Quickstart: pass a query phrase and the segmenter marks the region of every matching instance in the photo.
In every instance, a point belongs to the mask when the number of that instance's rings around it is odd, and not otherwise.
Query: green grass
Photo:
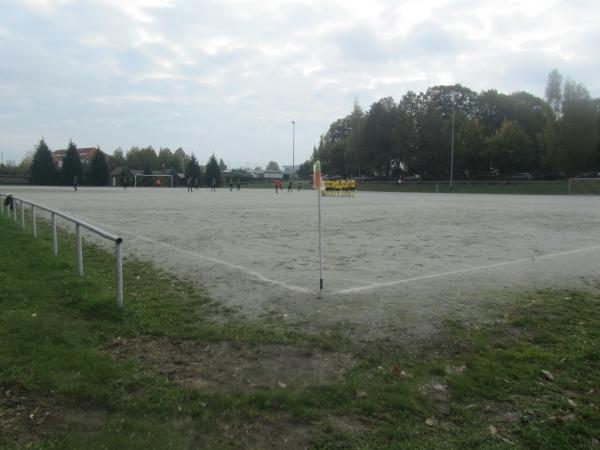
[[[275,316],[257,321],[243,320],[234,312],[210,301],[203,292],[142,262],[130,260],[125,263],[125,309],[119,312],[114,303],[112,255],[86,244],[84,257],[86,274],[82,279],[75,276],[74,252],[68,235],[61,235],[59,257],[51,257],[48,229],[41,223],[36,241],[5,218],[0,216],[0,425],[0,448],[295,448],[436,449],[459,448],[597,448],[600,437],[600,298],[587,292],[542,292],[514,294],[514,301],[501,310],[484,313],[488,320],[475,325],[449,320],[436,338],[428,342],[366,341],[342,339],[338,334],[309,334],[291,328]],[[340,380],[324,385],[296,385],[238,389],[192,388],[133,357],[116,358],[111,347],[116,339],[149,342],[189,342],[201,346],[226,342],[252,349],[277,344],[300,349],[352,355],[353,363]],[[551,372],[554,381],[548,380],[541,371]]]
[[[412,192],[420,192],[431,193],[435,192],[444,193],[500,194],[527,194],[564,195],[568,194],[569,185],[567,181],[521,182],[467,182],[459,181],[450,186],[448,182],[412,182],[401,184],[394,182],[359,182],[357,190],[364,191]],[[600,194],[600,183],[595,183],[592,185],[578,186],[573,192],[573,194]]]
[[[436,182],[424,181],[399,184],[394,181],[359,181],[357,185],[357,191],[398,192],[437,193],[493,194],[517,194],[540,195],[569,195],[569,180],[560,181],[540,181],[524,182],[502,181],[478,181],[474,182],[462,181],[455,181],[452,187],[448,181]],[[570,195],[600,195],[600,182],[593,180],[580,180],[572,182]],[[242,183],[242,189],[274,189],[274,180],[256,181]],[[311,190],[312,180],[293,180],[294,190],[300,184],[302,190]],[[282,180],[283,189],[287,191],[288,181]],[[229,184],[225,183],[220,189],[227,189]]]
[[[502,181],[487,181],[475,182],[457,181],[451,186],[446,182],[412,182],[400,184],[394,181],[368,181],[358,182],[357,191],[399,192],[442,193],[487,194],[517,194],[540,195],[594,195],[600,195],[600,182],[593,180],[585,180],[573,181],[569,193],[569,180],[562,181],[542,181],[524,182]],[[255,188],[274,189],[273,181],[257,181],[242,185],[245,188]],[[293,182],[295,187],[300,182],[303,190],[311,188],[311,180]],[[283,181],[284,189],[287,189],[287,181]]]
[[[241,184],[242,189],[248,188],[255,189],[274,189],[274,180],[268,180],[266,181],[253,181]],[[292,180],[294,191],[300,184],[301,190],[311,190],[312,180]],[[282,185],[283,189],[287,190],[289,182],[289,180],[281,180]],[[229,187],[228,186],[223,187]]]

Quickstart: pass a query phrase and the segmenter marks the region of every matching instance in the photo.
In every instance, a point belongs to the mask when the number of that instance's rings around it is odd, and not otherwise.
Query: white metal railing
[[[31,209],[32,231],[34,240],[37,236],[37,226],[36,213],[37,209],[49,212],[51,216],[52,240],[52,253],[55,257],[58,253],[56,217],[60,217],[74,223],[75,228],[77,270],[77,276],[84,276],[81,231],[82,227],[102,237],[110,240],[115,243],[115,253],[116,301],[119,308],[123,308],[123,286],[122,263],[123,239],[66,213],[34,203],[27,200],[12,196],[12,207],[4,205],[5,199],[10,195],[0,193],[0,214],[4,215],[7,214],[12,217],[13,221],[17,223],[17,206],[20,211],[20,224],[23,229],[25,228],[25,220],[24,205],[30,205]]]

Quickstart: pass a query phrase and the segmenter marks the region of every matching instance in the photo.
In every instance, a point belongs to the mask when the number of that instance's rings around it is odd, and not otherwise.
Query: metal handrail
[[[6,213],[10,215],[12,210],[12,219],[17,223],[17,202],[20,208],[20,217],[21,227],[25,229],[25,223],[24,204],[31,205],[31,211],[33,238],[37,238],[36,208],[51,213],[52,237],[52,252],[54,256],[58,255],[56,216],[60,217],[75,224],[76,249],[77,261],[77,276],[84,276],[81,231],[81,227],[93,232],[104,238],[111,240],[115,243],[115,269],[116,283],[115,290],[117,306],[123,308],[123,286],[122,263],[123,239],[96,226],[88,223],[64,212],[35,203],[31,201],[13,196],[12,196],[12,208],[7,208]],[[0,192],[0,214],[5,215],[5,210],[4,199],[10,196]]]

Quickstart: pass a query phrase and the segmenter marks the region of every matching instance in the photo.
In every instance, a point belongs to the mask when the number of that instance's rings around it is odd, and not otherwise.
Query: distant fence
[[[11,185],[16,185],[29,184],[31,179],[27,176],[19,175],[9,175],[3,174],[5,175],[0,175],[0,184]]]
[[[498,194],[541,194],[556,195],[579,194],[579,192],[569,189],[569,180],[538,181],[515,181],[511,180],[497,181],[488,180],[466,181],[454,181],[452,185],[447,181],[408,181],[401,183],[394,181],[372,180],[374,181],[359,181],[356,189],[364,191],[418,192],[427,193],[467,193]],[[580,192],[592,194],[595,193],[600,193],[600,189],[596,192]]]
[[[600,194],[600,178],[570,178],[568,181],[568,194]]]
[[[76,255],[77,261],[77,276],[84,276],[81,230],[82,227],[98,235],[115,243],[115,292],[117,307],[123,308],[123,285],[122,262],[123,240],[121,237],[114,235],[84,221],[70,215],[51,208],[46,207],[18,197],[10,196],[12,204],[8,206],[4,204],[9,195],[0,192],[0,214],[12,216],[15,223],[17,223],[17,208],[19,211],[21,228],[25,229],[25,212],[24,205],[29,205],[31,208],[31,216],[33,239],[37,239],[37,227],[36,214],[38,209],[50,213],[52,232],[52,253],[55,257],[58,253],[58,247],[56,217],[60,217],[75,224]]]
[[[274,189],[275,179],[255,179],[253,180],[248,180],[240,181],[240,185],[244,187],[253,188],[265,188]],[[287,179],[279,179],[282,185],[287,189],[289,182],[291,181],[294,189],[311,189],[312,185],[312,180],[308,179],[295,179],[291,180]],[[234,180],[233,185],[235,186],[236,182]]]

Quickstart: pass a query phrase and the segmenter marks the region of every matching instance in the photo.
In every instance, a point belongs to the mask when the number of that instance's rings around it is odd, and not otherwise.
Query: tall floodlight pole
[[[292,125],[293,136],[292,143],[292,160],[293,158],[292,165],[292,172],[291,179],[295,178],[295,121],[291,121]]]
[[[453,169],[454,147],[454,140],[455,118],[455,97],[453,94],[452,99],[452,122],[451,143],[451,151],[450,172],[450,186],[453,186]]]

